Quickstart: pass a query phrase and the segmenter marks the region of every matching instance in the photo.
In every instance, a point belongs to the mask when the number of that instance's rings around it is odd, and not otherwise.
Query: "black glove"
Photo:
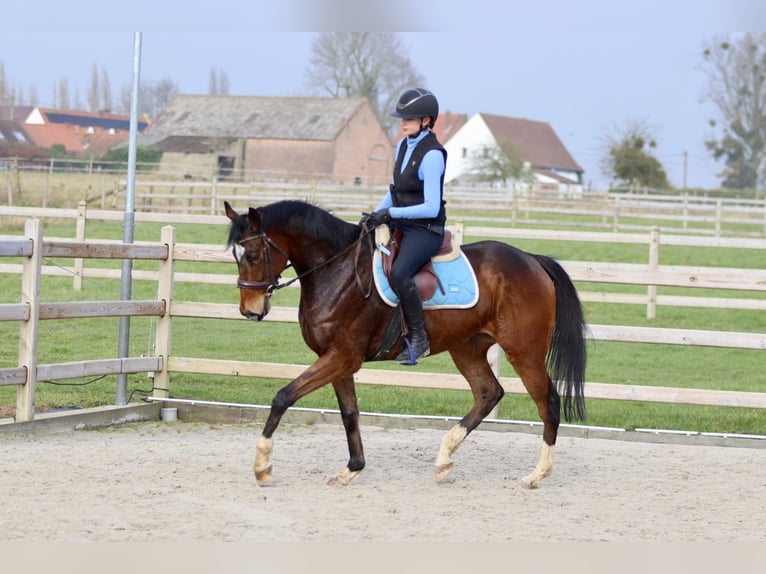
[[[368,218],[367,223],[371,225],[376,226],[389,223],[391,221],[391,217],[388,208],[376,211],[369,215],[369,220]]]

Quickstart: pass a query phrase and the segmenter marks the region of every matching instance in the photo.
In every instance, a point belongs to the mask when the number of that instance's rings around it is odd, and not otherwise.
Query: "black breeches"
[[[404,235],[400,243],[399,251],[391,270],[391,278],[394,289],[398,292],[403,281],[413,277],[415,273],[437,253],[442,243],[443,235],[435,233],[426,229],[408,227],[402,230]]]

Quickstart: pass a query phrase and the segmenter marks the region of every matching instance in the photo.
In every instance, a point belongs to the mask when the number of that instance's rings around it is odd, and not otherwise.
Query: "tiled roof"
[[[438,141],[442,144],[446,143],[449,139],[455,133],[468,121],[468,114],[456,114],[448,111],[440,114],[437,118],[433,131],[436,136]]]
[[[177,94],[167,105],[140,139],[146,145],[152,145],[169,137],[196,137],[332,141],[346,124],[367,100],[360,98],[277,97],[214,95],[191,95]]]
[[[500,147],[508,146],[519,151],[523,155],[523,159],[529,162],[533,168],[554,169],[578,172],[584,172],[583,168],[576,162],[550,125],[545,122],[481,113],[482,117]]]

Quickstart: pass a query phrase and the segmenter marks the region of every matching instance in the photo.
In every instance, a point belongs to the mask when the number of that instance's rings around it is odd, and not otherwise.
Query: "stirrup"
[[[430,346],[424,350],[424,352],[419,357],[415,355],[410,339],[407,337],[402,337],[403,341],[405,345],[408,356],[407,362],[405,362],[399,358],[403,355],[402,351],[397,358],[397,362],[402,365],[408,366],[412,366],[417,364],[417,358],[424,358],[428,356],[430,352]]]

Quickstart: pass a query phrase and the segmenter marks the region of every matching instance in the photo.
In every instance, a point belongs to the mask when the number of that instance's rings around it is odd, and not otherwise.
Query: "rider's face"
[[[419,133],[421,128],[421,124],[427,125],[429,118],[402,118],[400,122],[400,126],[403,134],[406,136],[415,136]]]

